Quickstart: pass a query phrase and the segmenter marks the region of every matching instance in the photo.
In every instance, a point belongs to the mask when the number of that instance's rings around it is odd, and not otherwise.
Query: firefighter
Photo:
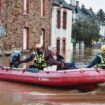
[[[44,59],[44,55],[45,56],[43,48],[41,44],[36,44],[36,51],[31,53],[31,54],[24,59],[19,62],[21,63],[25,63],[33,60],[32,65],[29,66],[29,68],[37,68],[41,70],[43,70],[44,67],[46,67],[46,63]]]
[[[105,45],[102,45],[100,51],[100,52],[93,60],[87,67],[90,68],[96,65],[97,68],[100,68],[105,69]]]

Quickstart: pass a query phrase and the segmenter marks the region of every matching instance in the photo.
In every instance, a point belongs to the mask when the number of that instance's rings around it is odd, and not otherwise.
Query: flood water
[[[74,89],[68,89],[62,88],[64,89],[48,87],[33,85],[24,84],[12,82],[0,81],[0,105],[105,105],[105,85],[103,84],[100,85],[96,90],[89,92],[84,93]],[[75,62],[78,67],[85,67],[92,59],[98,53],[97,50],[93,50],[90,49],[83,51],[76,51],[72,52],[73,57],[71,59],[72,62]],[[1,57],[0,58],[0,64],[3,65],[8,66],[8,57],[3,56]]]

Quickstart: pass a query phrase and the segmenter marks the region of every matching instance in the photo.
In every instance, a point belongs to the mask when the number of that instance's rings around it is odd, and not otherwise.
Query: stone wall
[[[29,14],[25,15],[23,13],[23,0],[2,0],[2,5],[0,18],[2,23],[5,28],[5,36],[3,38],[3,45],[5,50],[10,49],[12,49],[12,45],[14,45],[16,47],[22,48],[23,42],[22,37],[23,39],[23,28],[25,27],[29,28],[29,49],[30,49],[36,45],[34,44],[39,43],[40,39],[40,33],[42,28],[46,29],[45,30],[46,36],[46,46],[47,46],[49,42],[50,28],[50,1],[48,0],[46,0],[46,13],[45,17],[41,17],[41,0],[30,0],[29,9]]]

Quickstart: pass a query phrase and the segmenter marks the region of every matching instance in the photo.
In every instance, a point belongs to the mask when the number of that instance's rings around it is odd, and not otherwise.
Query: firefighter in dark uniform
[[[24,59],[19,61],[21,62],[19,63],[25,63],[33,60],[32,66],[31,64],[29,67],[30,68],[38,68],[39,70],[43,70],[44,67],[46,67],[46,63],[44,59],[44,54],[45,56],[44,51],[41,44],[37,44],[36,47],[36,51],[31,53],[31,54]]]
[[[90,68],[96,65],[97,68],[100,68],[105,69],[105,45],[102,45],[100,50],[101,50],[99,54],[94,58],[96,59],[92,59],[94,60],[86,67]]]

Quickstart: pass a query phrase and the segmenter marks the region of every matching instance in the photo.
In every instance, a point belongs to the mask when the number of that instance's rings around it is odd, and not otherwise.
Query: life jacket
[[[39,55],[36,51],[35,53],[35,57],[34,58],[33,65],[39,68],[43,68],[47,66],[47,65],[44,59],[44,53],[40,54]]]
[[[101,58],[101,62],[96,65],[98,69],[99,68],[105,69],[105,56],[101,53],[100,53],[97,55]]]

